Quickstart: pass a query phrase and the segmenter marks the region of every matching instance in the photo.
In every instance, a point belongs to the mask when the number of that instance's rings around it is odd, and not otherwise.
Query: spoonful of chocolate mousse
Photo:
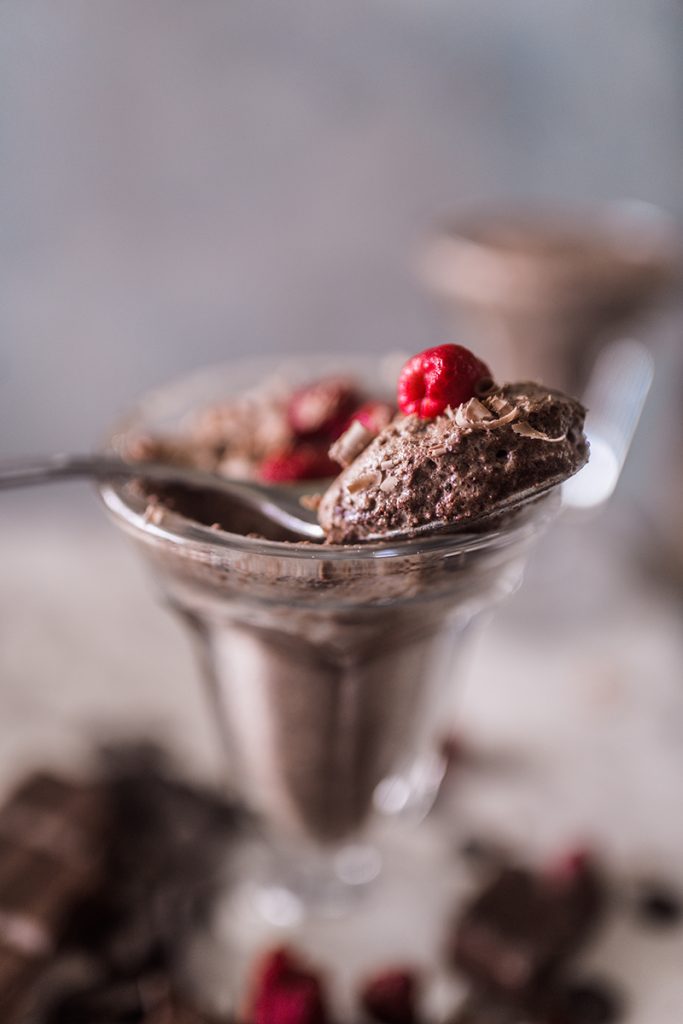
[[[200,494],[205,508],[214,500],[227,500],[250,515],[255,531],[259,522],[284,529],[292,539],[339,544],[397,541],[465,527],[478,527],[502,513],[514,511],[574,475],[588,460],[588,443],[583,431],[585,410],[577,400],[535,383],[494,384],[488,367],[461,345],[445,344],[413,356],[404,366],[398,379],[398,414],[389,422],[355,418],[331,447],[328,456],[343,468],[319,500],[301,502],[299,489],[235,478],[162,458],[136,460],[107,453],[88,455],[57,455],[0,465],[0,489],[79,477],[107,481],[134,480],[185,489]],[[151,517],[150,528],[158,528]]]

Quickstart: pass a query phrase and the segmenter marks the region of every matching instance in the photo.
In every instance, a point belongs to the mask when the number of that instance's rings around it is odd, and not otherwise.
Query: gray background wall
[[[3,0],[0,17],[0,455],[91,443],[134,394],[190,366],[253,350],[418,347],[443,339],[445,319],[414,282],[412,260],[416,246],[435,219],[473,203],[512,196],[569,200],[630,196],[655,201],[683,215],[682,161],[683,153],[683,5],[673,0],[130,0]]]

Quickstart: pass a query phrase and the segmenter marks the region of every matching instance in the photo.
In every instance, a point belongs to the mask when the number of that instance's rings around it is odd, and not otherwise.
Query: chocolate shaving
[[[500,417],[506,416],[513,412],[515,408],[506,398],[498,394],[493,394],[487,399],[488,407],[490,408]]]
[[[394,491],[399,484],[399,480],[395,477],[389,476],[380,484],[380,490],[386,493]]]
[[[534,428],[527,422],[513,423],[512,430],[520,436],[531,438],[551,443],[560,443],[566,439],[566,432],[556,437],[552,437]]]
[[[161,506],[150,502],[147,506],[143,514],[143,522],[155,525],[160,525],[163,520],[165,512],[164,508]]]
[[[347,490],[352,494],[362,490],[367,490],[379,486],[382,482],[382,475],[378,472],[365,472],[354,478],[347,483]]]
[[[505,411],[504,415],[496,417],[490,409],[476,398],[472,398],[455,410],[454,418],[457,425],[465,429],[494,429],[503,426],[517,418],[519,409],[501,398],[502,407]]]
[[[479,425],[485,421],[492,419],[492,414],[488,408],[476,398],[473,398],[462,404],[456,409],[454,418],[457,425],[465,428]]]
[[[308,495],[302,495],[299,499],[299,504],[304,508],[311,511],[316,511],[320,503],[322,496],[321,492]]]
[[[375,435],[363,424],[355,419],[347,429],[333,444],[329,450],[329,456],[345,469],[366,448]]]

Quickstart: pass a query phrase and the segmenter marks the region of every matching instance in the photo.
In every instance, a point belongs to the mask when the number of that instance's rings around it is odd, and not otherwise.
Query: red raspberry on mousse
[[[471,352],[462,346],[453,344],[445,344],[424,351],[412,357],[402,369],[398,384],[398,404],[404,415],[415,414],[424,419],[434,418],[444,412],[447,407],[454,408],[473,397],[478,383],[484,379],[492,377],[488,367]]]

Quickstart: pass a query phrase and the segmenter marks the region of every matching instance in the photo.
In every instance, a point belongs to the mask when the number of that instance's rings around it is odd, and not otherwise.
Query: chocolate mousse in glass
[[[626,334],[643,337],[643,321],[680,276],[680,232],[672,217],[649,203],[623,200],[575,208],[495,207],[465,215],[440,230],[426,248],[421,269],[426,284],[448,304],[457,317],[457,329],[471,330],[483,353],[492,360],[503,379],[524,377],[582,394],[600,350],[610,341]]]
[[[336,428],[349,427],[332,451],[348,465],[322,498],[320,518],[333,543],[302,542],[250,521],[226,502],[211,505],[189,492],[148,493],[141,485],[110,485],[101,490],[108,510],[135,543],[154,576],[164,602],[176,612],[196,639],[201,670],[225,743],[231,784],[258,815],[270,849],[278,853],[277,891],[287,890],[302,907],[340,907],[356,882],[372,875],[372,851],[366,864],[358,852],[374,814],[377,795],[388,778],[407,778],[434,762],[455,681],[455,664],[472,621],[519,585],[528,548],[559,507],[558,481],[574,473],[587,458],[580,405],[525,385],[498,388],[483,378],[478,394],[428,420],[416,415],[355,420],[347,407]],[[196,460],[228,474],[256,475],[264,465],[266,477],[281,485],[284,465],[291,465],[291,400],[310,380],[355,380],[370,388],[374,414],[378,397],[393,402],[402,357],[305,357],[278,363],[235,363],[192,375],[144,398],[112,437],[112,445],[128,454]],[[432,516],[436,504],[457,523],[454,532],[390,542],[364,542],[364,533],[375,512],[379,523],[402,522],[406,528]],[[479,520],[518,488],[528,488],[532,473],[549,485],[513,512]],[[304,477],[316,474],[312,451],[320,451],[314,429],[294,425],[306,450]],[[289,419],[275,416],[269,428],[261,419],[264,394],[267,408],[289,408]],[[232,446],[235,405],[248,419],[239,426],[248,441]],[[254,444],[260,431],[278,435],[276,450]],[[299,486],[309,494],[323,488],[299,476]],[[452,502],[460,480],[461,499]]]

